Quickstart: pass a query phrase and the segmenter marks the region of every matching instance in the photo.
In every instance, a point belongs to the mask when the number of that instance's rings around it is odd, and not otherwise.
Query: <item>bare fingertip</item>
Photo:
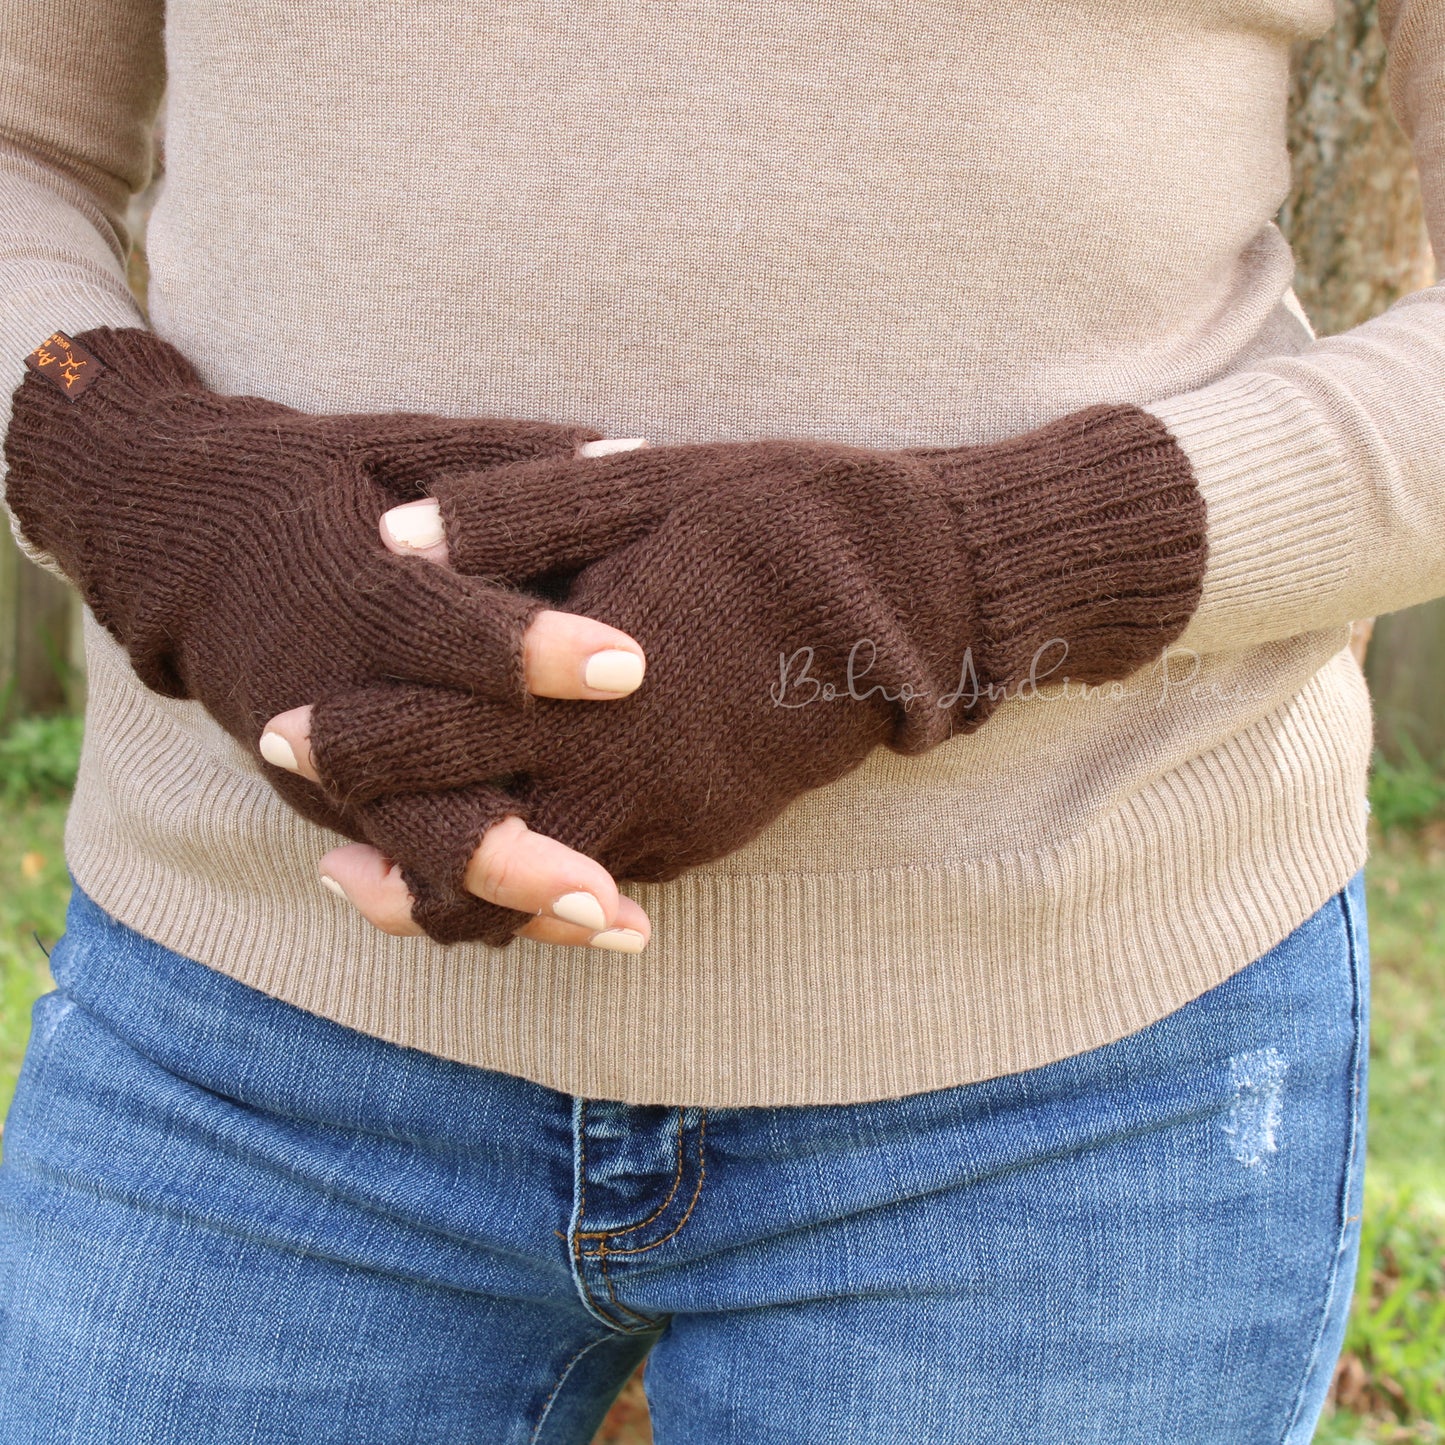
[[[634,930],[616,928],[594,934],[589,941],[589,946],[606,951],[633,954],[640,954],[647,945],[647,940],[641,933]]]
[[[262,734],[259,744],[259,751],[263,759],[270,764],[291,772],[299,772],[299,764],[295,753],[289,741],[278,732],[267,731]]]
[[[383,514],[381,520],[384,531],[391,542],[404,551],[424,551],[444,542],[445,533],[439,505],[435,500],[428,499],[402,505]]]
[[[622,439],[604,439],[583,443],[578,447],[577,456],[584,459],[603,457],[649,446],[647,438],[624,438]]]

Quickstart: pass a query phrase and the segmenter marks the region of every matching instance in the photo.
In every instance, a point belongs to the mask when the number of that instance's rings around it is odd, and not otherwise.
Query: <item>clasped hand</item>
[[[504,942],[513,932],[542,941],[635,951],[645,945],[650,925],[638,903],[617,893],[617,879],[664,880],[748,842],[797,794],[833,780],[884,740],[924,746],[953,728],[942,714],[899,726],[891,684],[929,678],[933,665],[899,629],[896,608],[906,592],[858,563],[859,538],[889,533],[913,514],[936,600],[912,599],[913,618],[946,637],[959,557],[937,486],[923,462],[809,442],[653,448],[624,457],[628,442],[587,445],[576,458],[546,458],[435,480],[436,496],[386,512],[380,540],[390,553],[525,591],[565,577],[564,610],[540,612],[524,633],[524,700],[406,683],[329,696],[271,719],[259,744],[266,760],[316,784],[335,805],[364,809],[371,837],[395,839],[390,849],[351,844],[322,859],[323,878],[385,932]],[[781,657],[800,648],[837,675],[854,638],[868,649],[873,706],[784,703],[777,693]],[[470,901],[425,896],[447,873],[449,858]],[[556,498],[572,502],[561,523]]]
[[[620,893],[612,875],[594,859],[532,829],[513,813],[490,825],[463,864],[463,887],[501,910],[532,915],[516,935],[552,944],[583,945],[626,953],[640,952],[650,938],[650,922],[641,906]],[[634,692],[644,679],[646,657],[639,642],[604,622],[550,608],[537,613],[523,634],[523,684],[529,697],[608,703]],[[414,899],[400,865],[371,845],[355,843],[332,850],[320,860],[321,882],[350,901],[372,925],[394,936],[416,936],[426,932],[413,916]],[[404,504],[383,514],[380,542],[391,554],[446,568],[451,564],[438,502],[429,499]],[[268,723],[259,741],[265,761],[321,785],[322,779],[312,745],[313,706],[309,704],[283,712]],[[412,727],[394,737],[378,739],[426,768],[429,739]],[[645,445],[643,439],[585,443],[578,456],[588,458]],[[453,698],[452,706],[465,713],[467,705]],[[430,694],[433,707],[444,700]]]
[[[648,925],[635,901],[617,897],[614,880],[664,881],[746,845],[801,793],[832,783],[882,745],[913,754],[983,725],[1043,646],[1055,650],[1073,680],[1094,684],[1130,674],[1179,633],[1198,599],[1204,551],[1202,506],[1185,456],[1157,420],[1133,407],[1093,407],[1001,444],[888,452],[807,440],[616,449],[604,457],[550,453],[431,480],[432,498],[382,518],[389,551],[424,543],[413,565],[531,594],[559,593],[566,611],[543,614],[528,631],[528,684],[511,697],[414,683],[374,684],[272,720],[273,747],[337,804],[365,808],[372,841],[405,866],[393,871],[377,853],[345,850],[328,858],[327,875],[382,927],[502,943],[520,927],[539,939],[640,948]],[[599,651],[617,692],[603,704],[583,660]],[[645,656],[647,676],[631,693],[619,686]]]

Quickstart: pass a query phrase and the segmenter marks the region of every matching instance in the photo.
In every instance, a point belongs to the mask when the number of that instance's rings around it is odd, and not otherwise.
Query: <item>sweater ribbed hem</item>
[[[1284,379],[1261,372],[1247,372],[1143,408],[1163,421],[1189,458],[1207,509],[1209,564],[1195,618],[1178,640],[1181,646],[1216,652],[1243,638],[1259,640],[1261,615],[1271,618],[1268,635],[1284,637],[1307,631],[1348,578],[1352,549],[1357,546],[1356,493],[1343,447],[1307,396]]]
[[[157,749],[154,707],[165,707],[202,742],[208,719],[130,687],[106,721],[106,760],[87,759],[66,839],[78,884],[112,915],[158,941],[276,997],[376,1037],[569,1092],[636,1103],[722,1106],[845,1103],[900,1096],[1029,1069],[1121,1038],[1161,1018],[1263,954],[1326,901],[1363,863],[1366,847],[1364,790],[1371,742],[1370,703],[1354,659],[1341,651],[1291,696],[1226,741],[1139,786],[1080,832],[1033,849],[894,866],[796,870],[692,874],[674,883],[629,889],[654,918],[654,947],[637,958],[615,958],[521,942],[501,951],[384,938],[315,884],[315,863],[330,837],[297,821],[251,772],[179,765],[175,742]],[[135,814],[116,815],[107,779],[122,776],[128,798],[144,797],[153,821],[180,811],[196,822],[184,873],[169,839],[147,837]]]

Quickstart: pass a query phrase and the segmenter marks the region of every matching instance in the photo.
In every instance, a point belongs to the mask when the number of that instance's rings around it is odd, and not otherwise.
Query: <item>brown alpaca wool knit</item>
[[[1184,628],[1199,598],[1206,557],[1204,509],[1187,458],[1158,419],[1133,407],[1095,407],[994,446],[893,453],[802,441],[657,448],[596,460],[542,459],[438,484],[454,567],[521,586],[586,564],[561,606],[620,626],[645,646],[649,673],[637,694],[609,704],[538,700],[524,708],[439,690],[384,686],[320,701],[313,716],[313,754],[331,797],[386,810],[392,833],[417,829],[401,857],[430,853],[429,877],[451,862],[458,905],[447,917],[430,905],[421,914],[432,937],[504,942],[526,916],[464,897],[459,877],[481,828],[508,814],[602,862],[619,880],[659,882],[726,855],[756,836],[794,798],[850,772],[880,743],[911,755],[978,728],[1028,680],[1097,684],[1125,677],[1154,659]],[[572,524],[558,525],[560,496]],[[520,774],[506,789],[488,782]]]
[[[728,854],[757,835],[795,796],[838,779],[881,743],[912,754],[979,727],[1032,670],[1094,684],[1129,675],[1180,634],[1198,600],[1205,559],[1203,507],[1186,457],[1159,420],[1135,408],[1095,408],[994,446],[893,454],[803,441],[666,448],[578,461],[578,428],[409,417],[311,418],[269,402],[210,394],[176,350],[147,332],[96,330],[73,339],[58,334],[35,353],[15,401],[7,446],[9,503],[30,541],[58,559],[149,686],[168,697],[198,699],[236,739],[255,749],[267,718],[314,701],[313,748],[328,796],[268,765],[273,784],[305,817],[376,846],[403,868],[416,920],[435,941],[506,943],[529,915],[474,899],[463,886],[467,862],[487,828],[509,814],[599,860],[621,881],[661,881]],[[564,605],[631,631],[653,660],[642,694],[610,705],[527,700],[520,683],[521,631],[542,603],[531,586],[584,566]],[[379,513],[431,487],[443,501],[457,569],[480,581],[386,553],[376,536]]]
[[[316,417],[259,398],[219,396],[207,390],[179,352],[148,331],[99,328],[72,338],[57,334],[37,350],[16,395],[6,444],[8,504],[30,543],[50,553],[79,588],[96,617],[125,648],[140,680],[165,697],[197,700],[256,757],[263,725],[271,716],[329,693],[389,678],[450,685],[498,703],[522,698],[521,633],[544,601],[387,553],[377,534],[382,511],[421,495],[440,472],[465,466],[471,472],[528,457],[571,454],[596,431],[521,421],[462,421],[408,414]],[[310,820],[381,848],[409,866],[419,898],[442,886],[384,825],[342,799],[331,803],[293,774],[262,764],[277,789]]]

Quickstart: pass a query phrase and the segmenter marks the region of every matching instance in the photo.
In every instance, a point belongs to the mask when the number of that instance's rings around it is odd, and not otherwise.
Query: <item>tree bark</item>
[[[1376,0],[1339,0],[1337,23],[1330,33],[1297,53],[1290,108],[1290,143],[1293,159],[1293,186],[1279,219],[1297,259],[1296,291],[1317,332],[1325,336],[1346,330],[1387,308],[1397,297],[1434,282],[1434,263],[1424,223],[1418,180],[1409,143],[1389,113],[1384,45],[1378,26]]]
[[[73,638],[76,603],[74,593],[58,579],[27,561],[14,542],[6,519],[0,513],[0,725],[20,715],[60,711],[75,704],[81,679],[73,657]]]

